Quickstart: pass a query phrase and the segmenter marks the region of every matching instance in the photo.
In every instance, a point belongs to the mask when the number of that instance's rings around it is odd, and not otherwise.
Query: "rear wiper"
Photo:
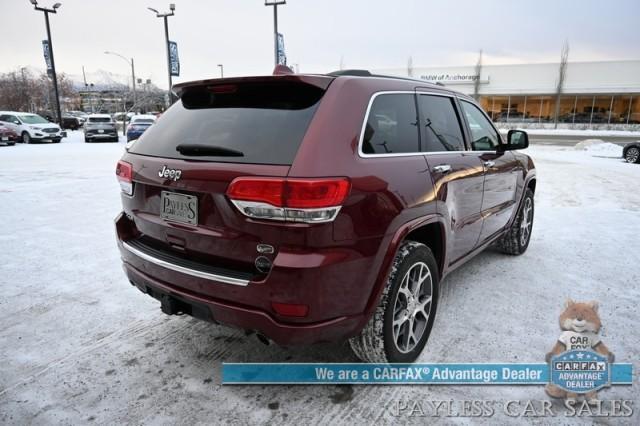
[[[181,144],[176,147],[176,151],[183,155],[190,156],[219,156],[240,157],[244,156],[243,152],[228,148],[214,145],[196,144]]]

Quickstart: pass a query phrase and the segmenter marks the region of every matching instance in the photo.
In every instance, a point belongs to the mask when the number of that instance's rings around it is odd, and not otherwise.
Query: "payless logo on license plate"
[[[196,225],[198,221],[197,213],[198,209],[197,202],[197,196],[161,191],[161,210],[160,215],[163,219]]]

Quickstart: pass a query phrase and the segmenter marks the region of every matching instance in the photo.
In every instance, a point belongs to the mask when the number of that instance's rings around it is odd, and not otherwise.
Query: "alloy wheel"
[[[633,147],[628,149],[625,156],[625,160],[629,163],[636,163],[640,157],[640,149],[635,147]]]
[[[528,242],[531,233],[532,223],[532,216],[533,204],[532,199],[527,197],[525,200],[522,213],[522,218],[520,226],[520,242],[521,246],[526,246]]]
[[[408,353],[418,345],[425,333],[431,312],[433,292],[433,278],[428,266],[423,262],[418,262],[411,266],[402,279],[394,304],[393,315],[393,338],[396,348],[402,353]]]

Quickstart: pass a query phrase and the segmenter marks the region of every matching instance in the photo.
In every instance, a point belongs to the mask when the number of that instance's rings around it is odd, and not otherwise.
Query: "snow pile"
[[[622,152],[623,148],[621,146],[598,139],[587,139],[577,143],[574,147],[574,149],[580,151],[585,151],[591,154],[599,156],[614,157],[622,157]]]

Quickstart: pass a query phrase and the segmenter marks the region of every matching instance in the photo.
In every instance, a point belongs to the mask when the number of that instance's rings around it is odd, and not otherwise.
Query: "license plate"
[[[98,132],[99,133],[104,133],[104,130],[103,129],[99,129]]]
[[[2,141],[8,141],[8,137],[4,136],[2,137]]]
[[[198,221],[197,215],[198,209],[196,196],[182,194],[165,191],[161,191],[161,200],[160,217],[166,220],[179,222],[197,225]]]

